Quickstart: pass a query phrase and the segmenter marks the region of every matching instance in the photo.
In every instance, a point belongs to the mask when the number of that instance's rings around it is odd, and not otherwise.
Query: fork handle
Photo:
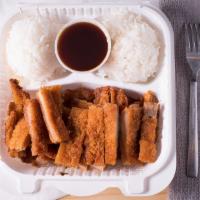
[[[197,82],[195,81],[191,81],[190,84],[190,97],[189,116],[189,133],[188,150],[187,169],[187,176],[192,177],[197,177],[198,175],[198,130],[197,111]]]

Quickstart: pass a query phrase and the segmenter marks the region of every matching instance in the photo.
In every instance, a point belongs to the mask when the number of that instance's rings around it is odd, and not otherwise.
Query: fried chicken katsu
[[[86,133],[85,148],[84,157],[85,163],[86,165],[103,166],[105,165],[104,156],[104,119],[103,108],[99,106],[95,105],[93,105],[89,107],[88,112],[88,120]]]
[[[106,103],[103,107],[104,117],[104,123],[105,129],[104,127],[105,143],[105,164],[110,165],[115,165],[117,160],[118,139],[118,132],[119,120],[118,122],[119,115],[118,106],[115,104],[110,103]]]
[[[21,112],[22,114],[23,110],[23,107],[25,103],[26,100],[29,99],[30,99],[30,95],[27,92],[23,91],[22,87],[19,86],[19,82],[15,79],[10,79],[10,81],[9,81],[12,94],[12,97],[16,107],[16,111]]]
[[[121,117],[121,135],[120,142],[121,160],[123,165],[130,165],[137,164],[138,162],[138,148],[139,132],[142,114],[142,109],[139,104],[133,104],[123,110]]]
[[[41,108],[45,123],[47,127],[49,134],[50,139],[52,143],[58,143],[66,141],[69,139],[69,131],[65,125],[65,124],[62,118],[62,114],[60,113],[59,106],[57,105],[51,90],[50,90],[47,88],[40,88],[37,94],[40,104]]]
[[[8,148],[9,155],[13,157],[21,157],[25,156],[24,151],[29,144],[30,140],[30,137],[27,129],[27,125],[24,119],[23,114],[23,108],[26,100],[30,98],[30,95],[22,89],[19,85],[18,81],[14,79],[10,79],[9,83],[10,85],[12,96],[13,101],[10,102],[8,108],[8,115],[5,122],[5,141]]]
[[[8,108],[8,115],[5,122],[5,141],[7,146],[8,146],[14,130],[17,123],[19,119],[17,111],[15,110],[15,106],[14,102],[10,102]]]
[[[20,87],[17,80],[11,79],[10,86],[12,93],[12,100],[9,104],[5,125],[5,141],[10,156],[19,158],[23,161],[38,166],[46,165],[50,163],[66,167],[71,167],[85,169],[94,168],[103,170],[106,166],[115,166],[119,157],[123,166],[130,166],[143,163],[150,163],[155,161],[157,157],[157,148],[156,144],[158,123],[159,104],[156,95],[151,91],[146,92],[142,98],[134,98],[137,96],[127,96],[124,90],[109,86],[98,88],[94,90],[83,88],[61,90],[61,86],[57,85],[40,88],[36,93],[35,97],[30,98],[30,95]]]
[[[62,165],[68,167],[78,167],[80,162],[81,155],[83,150],[83,142],[85,137],[86,131],[88,114],[88,110],[86,109],[77,108],[73,107],[71,110],[69,118],[72,128],[72,137],[70,141],[65,143],[61,143],[57,154],[56,156],[55,163],[59,165]]]
[[[106,103],[110,103],[117,104],[119,108],[120,112],[121,111],[128,105],[128,99],[123,89],[117,89],[113,87],[105,86],[107,87],[103,87],[95,89],[95,98],[94,102],[95,104],[104,105]]]
[[[32,145],[31,146],[32,156],[34,156],[44,154],[44,152],[47,152],[47,145],[49,142],[48,132],[43,118],[39,102],[35,99],[30,99],[32,100],[27,100],[24,108],[25,116],[25,118],[28,124],[29,131],[31,138]]]
[[[17,151],[17,152],[22,151],[26,149],[30,143],[30,137],[29,132],[28,125],[24,117],[20,119],[16,125],[13,131],[12,136],[9,143],[9,149]]]
[[[156,145],[157,132],[158,118],[159,105],[157,101],[157,99],[154,93],[150,91],[148,91],[148,92],[144,94],[144,103],[143,107],[144,113],[142,118],[141,131],[140,147],[139,160],[145,163],[155,162],[157,154]]]

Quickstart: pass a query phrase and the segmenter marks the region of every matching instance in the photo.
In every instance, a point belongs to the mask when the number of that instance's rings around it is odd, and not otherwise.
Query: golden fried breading
[[[65,124],[62,118],[62,114],[61,114],[57,105],[54,99],[51,91],[45,88],[41,88],[37,93],[40,104],[44,119],[46,125],[48,130],[50,139],[52,143],[58,143],[66,141],[69,139],[69,131],[65,125]]]
[[[11,79],[9,80],[11,91],[12,91],[12,95],[14,102],[16,106],[16,110],[19,112],[23,112],[23,107],[25,103],[26,100],[30,98],[30,96],[27,92],[23,91],[22,87],[19,86],[19,82],[15,79]]]
[[[94,102],[95,104],[104,105],[105,103],[109,103],[110,101],[110,87],[106,86],[107,87],[103,87],[95,89],[95,98]],[[111,102],[114,103],[116,102]]]
[[[115,88],[114,87],[106,86],[107,87],[103,87],[95,89],[95,98],[94,102],[95,104],[104,105],[106,103],[110,103],[117,104],[119,106],[119,110],[122,111],[127,105],[128,107],[128,97],[126,95],[124,90]]]
[[[155,162],[157,154],[157,148],[155,143],[150,142],[146,140],[140,140],[140,147],[139,160],[145,163],[148,163]]]
[[[10,156],[14,158],[21,158],[26,156],[26,152],[23,150],[24,151],[19,151],[19,152],[15,150],[10,150],[9,148],[8,152],[9,156]]]
[[[86,137],[85,146],[84,158],[83,159],[85,160],[85,164],[90,165],[100,166],[104,166],[105,165],[104,158],[104,120],[103,111],[102,107],[94,105],[93,105],[89,107],[88,114],[88,120]]]
[[[105,164],[111,165],[115,165],[117,160],[118,139],[118,129],[119,123],[118,119],[119,117],[118,106],[115,104],[108,103],[103,106],[104,116],[104,123],[105,127],[104,131],[105,137]]]
[[[141,134],[141,138],[142,140],[146,140],[150,142],[155,143],[157,137],[157,133],[156,132],[158,120],[157,117],[159,107],[158,103],[144,102],[144,114],[142,119]]]
[[[9,146],[9,143],[11,138],[13,134],[13,130],[14,130],[16,125],[18,121],[18,115],[16,111],[14,109],[13,111],[9,111],[9,114],[6,119],[5,124],[5,141],[7,146]]]
[[[26,118],[21,118],[16,125],[9,143],[9,149],[19,151],[17,152],[22,151],[26,149],[30,143],[30,138],[28,125],[25,119]]]
[[[86,109],[76,108],[74,106],[71,110],[69,118],[71,122],[72,128],[73,126],[73,131],[72,133],[73,135],[70,142],[65,143],[61,143],[57,154],[56,156],[55,163],[59,165],[62,165],[68,167],[78,167],[79,165],[80,160],[83,148],[83,143],[86,132],[87,122],[88,114],[88,110]]]
[[[119,107],[120,112],[121,111],[126,107],[128,106],[128,99],[126,95],[124,90],[122,89],[118,89],[117,92],[116,99],[116,103]]]
[[[62,113],[63,109],[63,101],[61,91],[61,87],[62,89],[61,85],[57,85],[53,86],[49,86],[45,88],[48,89],[50,91],[51,91],[53,98],[55,102],[58,107],[60,112]]]
[[[32,143],[31,148],[32,156],[40,155],[47,151],[47,145],[49,142],[49,138],[48,133],[42,114],[39,102],[35,99],[30,99],[32,100],[27,100],[25,105],[24,108],[24,113],[26,121],[28,125],[29,131],[31,137],[31,141]]]
[[[142,98],[144,98],[144,102],[154,102],[154,103],[158,102],[158,100],[154,92],[152,91],[148,91],[144,93],[144,97]]]
[[[144,163],[153,162],[156,160],[156,146],[157,130],[158,118],[159,104],[157,103],[157,99],[154,93],[150,91],[148,91],[148,92],[144,94],[144,99],[143,112],[144,112],[142,120],[141,129],[140,151],[139,156],[139,160]]]
[[[142,112],[142,108],[137,104],[133,104],[123,110],[122,112],[121,121],[121,135],[120,142],[121,160],[123,165],[129,165],[138,164],[138,159],[137,161],[138,155],[138,139],[140,126],[141,122]]]

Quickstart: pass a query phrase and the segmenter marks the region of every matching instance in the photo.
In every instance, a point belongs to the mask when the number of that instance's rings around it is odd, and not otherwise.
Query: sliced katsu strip
[[[84,162],[86,165],[103,166],[105,165],[104,158],[104,121],[103,108],[96,105],[93,105],[89,107],[88,112],[88,117],[87,130],[85,144],[85,150],[83,160],[84,158]]]
[[[133,104],[123,110],[122,112],[121,121],[121,135],[120,142],[121,160],[123,165],[127,165],[127,166],[140,163],[138,161],[138,155],[139,153],[138,148],[139,132],[141,121],[142,113],[142,109],[139,104]]]
[[[37,93],[40,104],[44,119],[46,125],[48,130],[50,139],[52,143],[58,143],[66,141],[69,139],[69,132],[62,118],[62,114],[60,112],[59,108],[54,99],[52,92],[47,88],[41,88]]]
[[[49,86],[45,88],[48,89],[50,91],[51,91],[53,99],[54,99],[54,101],[58,107],[61,114],[63,111],[63,101],[61,91],[61,87],[62,89],[61,85],[56,85],[54,86]]]
[[[117,104],[119,106],[119,110],[122,111],[127,105],[128,107],[128,99],[126,95],[124,90],[115,88],[114,87],[106,86],[107,87],[103,87],[95,89],[95,98],[94,102],[95,104],[104,105],[106,103],[110,103]]]
[[[30,99],[32,100],[27,100],[24,108],[25,118],[27,122],[29,128],[29,132],[31,137],[32,146],[31,148],[32,156],[40,155],[47,151],[47,145],[49,142],[49,138],[47,130],[42,114],[39,102],[35,99]]]
[[[13,100],[15,104],[16,108],[17,111],[22,113],[23,111],[23,106],[25,105],[25,101],[30,98],[30,96],[27,92],[23,91],[22,87],[19,86],[19,82],[18,81],[14,79],[10,79],[9,81],[12,94]]]
[[[18,113],[17,113],[16,109],[15,104],[14,102],[10,102],[8,108],[8,114],[7,112],[8,116],[6,117],[5,126],[5,141],[7,146],[9,146],[9,143],[16,125],[19,119]]]
[[[104,116],[104,123],[105,127],[104,131],[105,137],[105,164],[111,165],[115,165],[117,160],[117,156],[118,140],[118,133],[119,119],[118,121],[119,116],[118,107],[116,104],[107,103],[103,106]]]
[[[84,109],[73,107],[71,110],[69,118],[72,128],[73,128],[72,137],[70,141],[65,143],[61,143],[56,157],[55,162],[56,164],[61,165],[68,167],[78,167],[80,162],[82,151],[83,153],[83,142],[85,137],[87,125],[88,114],[88,110],[86,109]]]
[[[22,151],[26,149],[30,143],[30,137],[29,132],[28,125],[24,117],[20,119],[16,125],[9,143],[9,149],[17,151],[17,152]]]
[[[154,162],[156,159],[157,150],[156,149],[157,127],[158,121],[159,103],[158,105],[157,99],[154,93],[150,91],[148,91],[148,92],[144,94],[144,103],[143,108],[144,112],[142,120],[141,131],[140,147],[139,160],[145,163],[147,163]]]

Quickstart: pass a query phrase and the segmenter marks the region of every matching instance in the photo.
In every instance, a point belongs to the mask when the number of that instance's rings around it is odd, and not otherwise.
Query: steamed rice
[[[46,18],[36,17],[27,17],[29,18],[24,18],[17,21],[11,27],[7,41],[6,48],[7,62],[10,67],[15,74],[19,76],[23,79],[28,80],[31,82],[35,82],[39,81],[40,82],[45,81],[54,77],[56,71],[61,70],[61,68],[58,63],[56,57],[54,53],[54,43],[56,35],[61,25],[50,20]]]
[[[146,22],[140,17],[136,15],[131,12],[120,12],[116,13],[112,13],[111,15],[105,16],[100,19],[101,21],[108,30],[111,36],[112,40],[112,49],[110,57],[108,61],[107,65],[101,68],[97,74],[101,76],[120,81],[131,82],[144,82],[153,76],[158,70],[158,61],[160,49],[160,43],[158,37],[158,33]]]

